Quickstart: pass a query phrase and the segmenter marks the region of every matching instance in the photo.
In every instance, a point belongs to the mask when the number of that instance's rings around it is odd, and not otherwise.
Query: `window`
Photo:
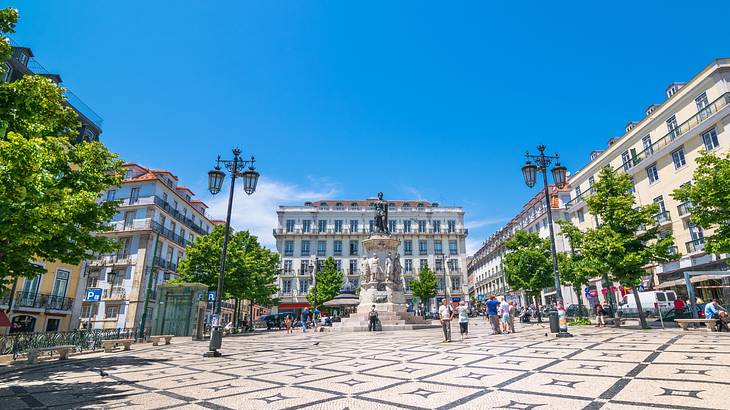
[[[453,255],[458,253],[458,244],[456,240],[449,240],[449,254]]]
[[[310,285],[310,280],[308,279],[299,279],[299,292],[302,293],[308,293]]]
[[[334,225],[334,232],[337,233],[341,233],[342,231],[343,221],[341,220],[335,220]]]
[[[340,240],[335,240],[334,243],[334,255],[341,255],[342,253],[342,241]]]
[[[350,220],[350,232],[355,233],[358,231],[358,220]]]
[[[658,170],[657,169],[656,164],[653,164],[646,168],[646,170],[647,176],[650,183],[653,183],[659,180]]]
[[[461,286],[461,278],[459,277],[453,276],[455,277],[451,277],[451,290],[455,291],[460,290]]]
[[[283,265],[283,270],[288,273],[292,272],[293,268],[293,261],[291,260],[284,260]]]
[[[335,266],[337,271],[340,272],[342,271],[342,260],[338,259],[336,259],[335,262]]]
[[[437,254],[442,254],[443,252],[442,241],[438,240],[439,241],[434,241],[434,252]]]
[[[595,182],[595,180],[594,176],[591,176],[588,178],[589,188],[593,186]]]
[[[405,264],[404,268],[406,273],[412,273],[413,271],[413,260],[411,259],[405,259]]]
[[[293,232],[294,232],[295,221],[290,219],[286,221],[286,232],[290,233]]]
[[[704,234],[702,229],[691,222],[688,222],[688,228],[690,232],[691,240],[696,241],[704,238]]]
[[[443,264],[443,260],[439,258],[438,258],[436,259],[435,260],[435,271],[438,273],[442,273],[444,269]]]
[[[5,82],[9,82],[12,73],[12,69],[11,67],[8,63],[4,63],[3,66],[3,81]]]
[[[420,253],[422,255],[427,254],[427,241],[425,240],[419,240],[419,255]]]
[[[440,233],[441,221],[436,220],[432,222],[433,228],[434,233]]]
[[[311,220],[303,220],[302,223],[302,232],[307,233],[309,233],[311,230]]]
[[[130,198],[130,204],[133,204],[137,202],[139,197],[140,188],[139,187],[135,187],[131,189]]]
[[[420,259],[419,262],[419,269],[422,270],[427,267],[428,267],[428,264],[427,259]]]
[[[577,211],[577,216],[579,223],[583,223],[585,221],[584,212],[582,209]]]
[[[455,230],[456,225],[456,221],[452,220],[449,220],[447,223],[447,227],[448,233],[454,233],[456,229]]]
[[[111,189],[107,191],[106,200],[109,201],[114,201],[115,199],[116,194],[116,190],[112,189]]]
[[[350,255],[356,256],[357,254],[358,256],[358,241],[356,240],[351,240],[349,245],[350,249]]]
[[[695,100],[696,105],[699,113],[700,120],[704,120],[711,114],[711,110],[707,109],[709,105],[709,101],[705,92],[701,93]]]
[[[403,229],[404,233],[410,233],[411,231],[411,221],[409,220],[404,220],[403,223]]]
[[[404,254],[407,255],[411,255],[412,253],[412,240],[404,240]]]
[[[629,191],[631,193],[635,193],[636,191],[635,181],[633,175],[631,178],[631,187]]]
[[[50,318],[47,320],[46,331],[47,332],[55,332],[59,331],[60,319],[56,319]]]
[[[286,240],[284,244],[284,252],[285,256],[293,256],[294,250],[294,241],[292,240]]]
[[[355,259],[351,259],[349,262],[349,273],[351,274],[355,274],[357,273],[358,261]]]
[[[308,240],[303,240],[301,243],[301,255],[304,256],[308,256],[310,253],[310,241]]]
[[[320,256],[325,256],[326,252],[326,241],[322,240],[318,240],[320,241],[317,241],[317,255]]]
[[[659,196],[653,199],[653,202],[659,206],[659,214],[666,212],[666,209],[662,194]]]
[[[318,230],[321,234],[322,233],[326,232],[327,221],[325,220],[319,220],[318,223]]]
[[[421,233],[425,233],[426,231],[426,221],[418,221],[418,232]]]
[[[396,227],[397,221],[395,220],[389,220],[388,223],[388,231],[392,233],[396,231]]]
[[[621,155],[621,157],[623,165],[623,170],[628,171],[632,166],[631,156],[628,151],[624,151]]]
[[[708,151],[716,149],[719,145],[717,134],[714,128],[701,135],[702,139],[706,149]]]
[[[670,136],[670,140],[673,140],[682,133],[680,131],[678,128],[676,117],[673,115],[666,121],[668,132]]]
[[[574,190],[576,200],[580,200],[580,199],[582,195],[581,190],[579,186],[576,186]]]
[[[301,275],[305,275],[309,274],[310,270],[309,263],[307,260],[301,260],[300,263],[300,273]]]
[[[686,165],[686,161],[684,153],[683,148],[680,148],[672,152],[672,157],[675,169],[679,169]]]
[[[447,266],[449,270],[449,272],[457,272],[458,270],[458,260],[456,259],[449,259],[447,262]]]
[[[57,298],[61,298],[61,299],[66,297],[67,287],[69,279],[70,273],[69,271],[59,269],[56,273],[55,281],[53,286],[52,295]]]
[[[287,279],[282,281],[282,293],[285,294],[290,294],[292,290],[292,281],[291,279]]]
[[[119,307],[117,306],[107,306],[105,310],[105,319],[113,319],[117,318],[119,311]]]
[[[642,138],[642,143],[645,153],[645,157],[653,154],[653,147],[650,135],[647,135]]]

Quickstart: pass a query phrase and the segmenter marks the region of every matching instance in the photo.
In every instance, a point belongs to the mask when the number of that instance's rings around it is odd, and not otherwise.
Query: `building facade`
[[[473,295],[477,300],[485,298],[493,294],[500,297],[519,300],[522,304],[534,302],[525,300],[523,292],[513,290],[505,278],[504,271],[503,258],[506,252],[505,244],[517,231],[521,230],[531,233],[536,233],[543,238],[549,238],[549,226],[547,216],[547,208],[544,191],[540,192],[524,205],[522,211],[505,225],[487,239],[479,250],[472,256],[468,269],[468,274],[473,277],[474,283]],[[550,186],[551,206],[556,242],[556,251],[565,252],[570,250],[569,241],[561,235],[560,227],[554,221],[570,218],[564,205],[570,200],[569,194],[570,190],[569,185],[560,190],[554,186]],[[555,303],[555,287],[549,287],[543,291],[540,303]],[[566,304],[576,303],[577,298],[571,288],[562,286],[563,299]]]
[[[133,163],[128,163],[121,187],[104,192],[101,200],[120,200],[118,211],[110,222],[112,230],[100,234],[120,241],[120,249],[112,254],[98,255],[87,263],[87,267],[82,276],[79,288],[79,296],[88,288],[102,288],[102,301],[98,303],[81,302],[75,316],[75,323],[85,324],[90,321],[93,328],[135,328],[139,326],[150,275],[152,282],[146,327],[151,325],[153,304],[163,302],[157,300],[154,290],[158,284],[176,277],[178,264],[185,254],[185,248],[199,236],[209,233],[213,226],[206,214],[206,205],[201,201],[195,199],[192,190],[178,184],[178,178],[169,171],[152,169]]]
[[[360,260],[363,255],[362,241],[373,232],[374,217],[373,198],[366,200],[326,200],[306,203],[302,206],[280,206],[277,212],[278,226],[273,232],[282,261],[281,271],[277,283],[280,290],[277,296],[281,301],[277,311],[296,311],[310,304],[305,297],[314,284],[312,271],[316,265],[319,269],[330,255],[350,283],[358,288],[360,277]],[[465,242],[468,231],[464,227],[464,210],[460,207],[441,207],[437,204],[424,201],[400,201],[388,201],[389,232],[400,241],[399,251],[403,266],[404,289],[409,304],[413,302],[409,284],[417,275],[422,266],[429,266],[439,278],[438,302],[446,295],[456,302],[468,297]]]
[[[725,154],[730,146],[728,126],[730,119],[730,59],[720,59],[714,61],[687,83],[671,83],[666,90],[666,100],[660,104],[651,104],[645,110],[643,119],[627,123],[624,136],[610,139],[606,149],[592,153],[590,162],[571,177],[571,200],[567,205],[571,220],[581,229],[596,227],[596,219],[588,213],[585,199],[594,193],[592,186],[602,167],[608,166],[632,176],[637,205],[657,203],[660,210],[655,219],[662,229],[673,234],[675,241],[674,251],[682,255],[679,261],[648,267],[653,273],[644,285],[676,290],[681,297],[688,296],[681,277],[684,270],[709,270],[726,269],[726,255],[707,254],[704,250],[704,236],[709,235],[691,222],[691,203],[680,203],[672,197],[672,191],[684,184],[691,183],[698,156],[706,150]],[[723,284],[716,280],[699,277],[698,281],[700,294],[705,300],[722,295]]]

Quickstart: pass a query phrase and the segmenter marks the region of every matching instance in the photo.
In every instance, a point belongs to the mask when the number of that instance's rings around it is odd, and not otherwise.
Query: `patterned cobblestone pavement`
[[[454,326],[454,343],[443,343],[439,329],[400,332],[343,334],[333,333],[287,335],[280,331],[252,336],[224,338],[223,358],[202,358],[208,343],[176,339],[168,346],[134,345],[132,352],[98,353],[75,356],[64,362],[52,361],[33,366],[21,364],[0,367],[0,409],[50,408],[128,408],[313,409],[561,409],[620,409],[639,408],[694,409],[730,409],[730,334],[665,330],[596,329],[592,327],[572,328],[573,338],[559,339],[545,335],[546,330],[539,325],[527,325],[515,334],[490,336],[486,322],[478,318],[471,323],[471,338],[458,342],[458,328]],[[99,369],[109,374],[102,378]]]

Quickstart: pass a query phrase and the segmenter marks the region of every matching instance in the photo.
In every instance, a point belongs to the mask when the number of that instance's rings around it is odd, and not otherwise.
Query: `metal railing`
[[[699,252],[704,250],[705,240],[705,238],[700,238],[686,242],[686,248],[688,253]]]
[[[665,211],[659,213],[654,216],[654,218],[657,222],[660,225],[671,221],[670,211]]]
[[[682,203],[677,206],[679,216],[681,217],[689,215],[693,206],[694,206],[692,202],[691,201],[687,201]]]
[[[126,299],[126,289],[122,286],[113,286],[112,288],[103,290],[102,297],[103,299],[114,300],[122,300]]]
[[[202,225],[194,222],[193,220],[174,208],[170,203],[157,196],[152,196],[140,197],[132,198],[134,197],[129,197],[119,200],[118,206],[149,205],[155,204],[175,219],[198,234],[203,235],[209,233],[204,230]]]
[[[730,92],[724,94],[694,115],[668,132],[659,139],[634,156],[623,162],[615,169],[619,171],[632,168],[653,155],[658,151],[671,143],[680,136],[695,128],[710,117],[710,115],[719,111],[730,103]],[[566,208],[573,206],[581,200],[587,198],[590,194],[584,191],[566,203]]]
[[[167,260],[160,257],[154,257],[153,260],[153,266],[155,266],[159,268],[172,271],[177,272],[177,264]]]
[[[182,246],[187,246],[192,243],[169,229],[164,227],[158,222],[150,218],[144,219],[137,219],[130,222],[122,220],[123,221],[115,221],[110,224],[110,232],[120,232],[144,230],[151,230],[160,234],[170,240]]]
[[[135,338],[139,329],[128,329],[104,329],[80,330],[65,332],[48,332],[26,333],[18,333],[6,335],[0,335],[0,355],[12,354],[14,359],[34,348],[43,348],[64,345],[73,345],[77,351],[81,352],[85,350],[94,350],[102,348],[102,341],[106,340],[119,339]],[[145,339],[149,333],[148,330],[145,330]]]
[[[66,311],[70,311],[72,307],[74,299],[55,295],[31,292],[17,291],[13,300],[13,309],[29,308],[51,310]],[[10,300],[10,295],[9,292],[1,299],[0,304],[4,305],[8,305]]]
[[[134,264],[136,260],[136,255],[133,256],[123,252],[116,252],[118,253],[103,254],[96,256],[95,259],[90,260],[90,266],[97,266],[120,265],[125,265]]]

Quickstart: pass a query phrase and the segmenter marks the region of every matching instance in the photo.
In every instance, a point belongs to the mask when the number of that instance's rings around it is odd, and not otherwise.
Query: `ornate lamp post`
[[[209,347],[209,351],[204,353],[204,357],[217,357],[221,356],[220,350],[222,342],[222,333],[220,320],[224,281],[227,247],[229,237],[231,214],[236,178],[242,177],[244,193],[250,195],[255,192],[259,175],[254,166],[255,160],[253,156],[248,160],[241,159],[241,149],[236,148],[231,151],[235,157],[231,160],[221,160],[219,155],[215,168],[208,172],[209,180],[209,191],[214,195],[220,192],[226,173],[220,169],[222,164],[231,175],[231,182],[222,250],[220,274],[218,280],[216,295],[213,308],[214,318]],[[248,170],[244,169],[248,164]]]
[[[566,185],[567,177],[567,169],[558,162],[559,158],[557,154],[553,156],[545,155],[545,146],[540,144],[537,148],[540,154],[534,156],[528,152],[526,154],[527,160],[526,164],[521,168],[526,185],[531,188],[535,186],[537,179],[537,172],[540,171],[542,175],[547,213],[554,277],[554,286],[556,291],[556,295],[560,325],[559,337],[564,337],[571,336],[568,332],[567,321],[563,301],[563,297],[560,282],[557,255],[550,199],[549,187],[547,173],[547,169],[554,160],[555,164],[551,171],[556,188],[561,189]]]

